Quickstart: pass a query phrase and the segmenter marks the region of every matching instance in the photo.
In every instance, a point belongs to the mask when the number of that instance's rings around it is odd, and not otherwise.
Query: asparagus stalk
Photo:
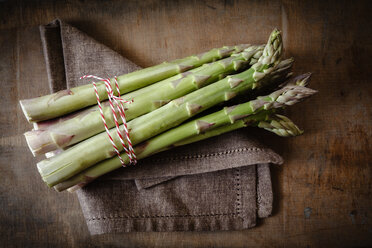
[[[274,30],[271,35],[262,55],[257,62],[249,69],[241,73],[228,77],[175,100],[154,111],[128,122],[132,143],[136,145],[183,122],[193,116],[217,104],[231,99],[239,94],[243,94],[251,90],[262,86],[269,81],[270,74],[275,72],[278,67],[280,57],[282,49],[281,35],[278,30]],[[53,186],[67,179],[85,169],[103,160],[114,156],[115,152],[105,133],[101,133],[82,142],[51,158],[42,161],[38,163],[38,169],[43,179],[49,186]],[[118,148],[120,143],[115,129],[111,129],[111,134]]]
[[[201,54],[187,57],[169,62],[165,62],[161,64],[140,70],[127,74],[118,77],[119,90],[121,94],[127,93],[172,76],[199,66],[205,63],[211,62],[221,58],[229,56],[233,53],[240,52],[248,46],[244,44],[236,46],[227,46],[209,51]],[[26,117],[29,122],[34,122],[51,119],[57,117],[70,113],[88,106],[96,104],[96,97],[92,86],[90,84],[65,90],[52,94],[31,99],[20,100],[20,105]],[[101,100],[107,99],[107,94],[103,82],[97,82],[97,89]],[[114,86],[113,79],[111,84]]]
[[[277,114],[273,114],[274,111],[261,111],[256,114],[246,117],[231,124],[226,125],[208,130],[204,133],[199,134],[175,143],[168,147],[166,150],[176,147],[196,142],[220,135],[224,133],[232,131],[249,126],[262,128],[266,130],[274,133],[279,136],[283,137],[287,137],[296,136],[303,134],[303,130],[302,130],[287,117],[282,115]],[[154,154],[158,152],[152,153]]]
[[[208,130],[205,132],[191,137],[175,143],[165,148],[159,150],[152,153],[152,155],[161,152],[177,147],[189,144],[203,140],[229,132],[242,128],[250,126],[264,128],[261,126],[267,126],[266,130],[283,137],[287,137],[300,135],[304,132],[298,128],[291,120],[284,116],[280,115],[275,115],[270,111],[262,111],[257,114],[245,118],[230,124]],[[63,191],[67,189],[69,192],[73,192],[80,188],[81,188],[97,178],[109,172],[106,167],[101,167],[101,163],[87,169],[75,176],[65,181],[54,186],[54,189],[59,192]]]
[[[198,68],[185,73],[179,74],[149,86],[130,93],[124,96],[123,99],[134,99],[131,104],[126,105],[126,117],[127,121],[152,111],[158,108],[172,100],[187,94],[204,86],[211,84],[227,74],[235,72],[255,63],[262,54],[263,46],[250,46],[242,52],[210,64],[205,64]],[[41,126],[37,126],[38,130],[26,132],[25,136],[30,149],[34,155],[41,154],[58,149],[70,146],[97,134],[104,130],[99,109],[96,105],[77,113],[73,113],[63,117],[42,123]],[[111,109],[106,102],[102,108],[105,116],[107,125],[111,128],[115,126],[114,118],[111,113]],[[120,125],[122,120],[119,118]]]
[[[173,147],[194,142],[240,128],[250,125],[260,127],[275,133],[280,136],[295,136],[303,133],[292,121],[290,121],[287,117],[279,115],[272,116],[272,108],[280,108],[286,105],[291,105],[315,93],[316,91],[297,85],[293,85],[291,81],[286,86],[278,90],[267,96],[261,97],[246,103],[241,104],[230,107],[226,107],[222,110],[183,124],[157,136],[136,146],[135,149],[138,159],[142,159],[162,151],[167,150]],[[98,177],[121,167],[120,161],[116,158],[111,158],[99,163],[72,177],[67,180],[56,185],[55,190],[61,191],[76,185],[83,186]],[[123,159],[127,161],[130,159],[123,153]]]
[[[283,137],[297,136],[303,133],[290,119],[282,115],[278,114],[274,115],[272,110],[269,111],[261,111],[257,114],[249,116],[241,120],[235,121],[234,123],[225,125],[219,127],[206,130],[205,132],[199,133],[189,138],[183,139],[182,141],[176,142],[167,147],[154,152],[152,154],[158,153],[176,147],[192,143],[206,139],[212,137],[241,128],[249,126],[255,126],[259,127]],[[56,155],[64,150],[56,150],[45,154],[46,158],[49,158]],[[144,158],[141,152],[139,155],[142,158]],[[136,150],[139,149],[137,145]],[[149,141],[150,144],[153,141]]]

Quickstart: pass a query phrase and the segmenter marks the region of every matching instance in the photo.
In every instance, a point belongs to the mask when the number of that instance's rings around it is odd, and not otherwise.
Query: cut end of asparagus
[[[73,177],[66,181],[62,182],[58,184],[53,187],[57,192],[61,192],[65,190],[67,190],[72,193],[88,184],[96,179],[96,177],[90,177],[86,175],[84,175],[81,177],[77,176]]]
[[[30,150],[35,155],[43,154],[54,151],[58,149],[65,148],[69,146],[71,141],[75,135],[54,133],[49,130],[33,130],[25,133],[25,137]]]
[[[34,156],[47,153],[48,152],[53,151],[59,148],[59,146],[58,148],[50,135],[49,136],[47,131],[39,130],[32,130],[34,131],[29,131],[25,133],[24,134],[28,146],[30,150]]]
[[[27,121],[31,123],[32,122],[32,118],[29,115],[26,108],[27,108],[26,105],[27,107],[27,102],[30,100],[26,99],[23,99],[25,100],[20,100],[19,103],[23,113],[27,120]]]
[[[285,116],[277,114],[276,115],[270,116],[268,120],[262,121],[259,122],[258,127],[263,128],[268,131],[272,132],[278,135],[278,136],[285,137],[297,136],[303,134],[303,130],[301,130],[298,126],[294,124],[295,123]]]

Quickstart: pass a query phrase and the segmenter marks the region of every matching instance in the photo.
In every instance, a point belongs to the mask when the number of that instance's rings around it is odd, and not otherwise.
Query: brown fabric
[[[64,61],[64,56],[60,56],[63,52],[59,22],[57,21],[44,26],[40,26],[41,41],[42,41],[44,55],[47,66],[46,66],[48,77],[48,81],[51,92],[55,92],[66,88],[66,83]]]
[[[78,194],[90,232],[96,234],[111,232],[152,231],[204,231],[227,230],[240,230],[254,226],[256,222],[256,175],[255,166],[247,166],[239,168],[210,173],[199,174],[198,176],[185,176],[166,182],[145,190],[138,191],[132,180],[115,180],[109,183],[101,181],[80,190]]]
[[[136,179],[134,180],[138,190],[149,188],[157,185],[158,184],[171,180],[177,178],[177,176],[171,176],[169,177],[160,177],[156,178],[142,179]]]
[[[272,185],[271,181],[269,164],[257,164],[256,170],[257,172],[257,213],[259,218],[265,218],[271,215],[273,206],[273,200]],[[173,177],[164,177],[145,179],[135,179],[135,183],[138,190],[146,189],[157,185],[158,184],[177,178],[177,176]]]
[[[269,164],[261,164],[257,165],[257,204],[258,208],[257,211],[258,217],[263,218],[267,217],[272,214],[273,204],[273,196],[271,179],[270,172]]]
[[[77,192],[78,197],[91,234],[98,234],[112,232],[153,231],[239,230],[255,226],[258,209],[260,217],[270,215],[272,203],[271,181],[268,165],[259,165],[257,175],[255,163],[281,163],[282,159],[271,150],[260,145],[249,137],[247,130],[228,134],[166,153],[160,154],[139,162],[136,166],[115,171],[99,179]],[[40,28],[51,91],[86,83],[78,79],[81,75],[90,74],[106,77],[123,74],[140,68],[134,64],[75,28],[60,20]],[[148,179],[147,187],[138,180]],[[263,188],[258,189],[259,201],[257,202],[256,186]],[[63,64],[64,69],[58,68]]]

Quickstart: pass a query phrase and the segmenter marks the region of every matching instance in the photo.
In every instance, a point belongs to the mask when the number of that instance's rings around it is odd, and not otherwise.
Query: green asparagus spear
[[[226,107],[222,110],[197,119],[181,125],[159,135],[136,146],[135,149],[138,159],[142,159],[164,150],[168,150],[172,147],[190,143],[220,134],[228,131],[247,126],[247,125],[260,127],[275,133],[280,136],[297,136],[303,132],[285,116],[278,115],[272,116],[272,108],[280,108],[286,105],[291,105],[317,92],[299,85],[294,85],[292,80],[287,85],[267,96],[261,97],[249,102],[230,107]],[[56,185],[55,190],[61,191],[76,185],[82,186],[100,176],[121,167],[120,161],[116,158],[110,158],[91,167],[67,180]],[[123,154],[123,159],[128,160],[127,156]],[[308,80],[308,77],[303,80]]]
[[[228,124],[220,127],[214,128],[203,133],[191,137],[175,143],[167,147],[154,152],[152,154],[165,151],[177,147],[189,144],[203,140],[249,126],[254,127],[268,126],[266,130],[283,137],[287,137],[300,135],[304,132],[298,128],[291,120],[284,116],[271,114],[272,111],[260,111],[259,113],[237,121],[232,124]],[[73,192],[83,187],[95,179],[109,172],[107,167],[100,166],[104,161],[87,169],[75,176],[65,181],[54,186],[54,189],[59,192],[63,191],[67,189],[69,192]],[[274,126],[270,124],[274,122]],[[268,127],[271,126],[271,129]],[[120,168],[119,164],[118,168]]]
[[[187,94],[202,87],[212,83],[224,76],[245,68],[255,63],[262,53],[263,46],[251,46],[240,53],[234,54],[230,57],[209,64],[205,64],[199,68],[177,75],[123,96],[125,100],[133,99],[132,103],[126,105],[126,117],[127,121],[152,111],[158,108],[172,100]],[[99,109],[96,105],[77,113],[73,113],[55,120],[44,122],[38,130],[26,132],[25,136],[30,149],[34,155],[41,154],[58,149],[70,146],[97,134],[104,130]],[[102,107],[108,127],[114,127],[115,123],[109,106],[106,101]],[[121,125],[121,118],[118,119]]]
[[[264,49],[263,54],[255,64],[249,69],[241,73],[228,77],[175,100],[147,114],[128,122],[132,143],[135,145],[169,129],[178,125],[193,116],[221,102],[229,100],[233,98],[239,94],[243,94],[255,88],[262,87],[272,73],[283,68],[278,68],[282,48],[281,35],[278,30],[274,30],[270,36],[269,40]],[[51,158],[42,161],[38,163],[38,169],[43,179],[49,186],[53,186],[69,178],[83,170],[103,160],[114,156],[115,152],[105,133],[101,133],[82,142]],[[119,139],[114,129],[112,129],[111,134],[118,148],[120,143]]]
[[[264,110],[257,113],[258,114],[251,115],[241,120],[235,121],[234,123],[225,125],[218,127],[211,128],[203,132],[199,132],[195,135],[189,138],[183,139],[182,141],[176,142],[167,147],[162,149],[158,148],[159,150],[152,153],[153,154],[167,150],[176,147],[192,143],[212,137],[217,136],[226,132],[232,131],[244,127],[251,126],[255,126],[259,127],[283,137],[297,136],[303,133],[291,120],[286,117],[282,115],[276,114],[274,116],[274,110],[270,110],[266,111]],[[46,157],[50,158],[63,151],[64,150],[56,150],[56,151],[45,153]],[[137,145],[135,149],[138,150],[141,145]],[[142,154],[139,157],[144,158]],[[164,135],[164,133],[159,135]],[[147,142],[150,143],[151,141]]]
[[[172,76],[199,66],[206,63],[229,56],[233,53],[240,52],[248,46],[244,44],[236,46],[227,46],[220,48],[211,50],[205,53],[176,60],[169,62],[165,62],[161,64],[120,76],[117,78],[121,95],[122,94],[144,87],[148,85]],[[52,94],[31,99],[20,100],[20,104],[25,115],[28,121],[34,122],[51,119],[57,117],[70,113],[88,106],[96,104],[96,97],[92,86],[90,84],[65,90]],[[108,98],[103,82],[98,82],[97,87],[100,99],[104,100]],[[112,86],[114,86],[113,80],[111,80]]]

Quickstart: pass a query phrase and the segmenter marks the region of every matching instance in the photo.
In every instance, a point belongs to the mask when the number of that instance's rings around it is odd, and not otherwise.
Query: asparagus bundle
[[[291,120],[286,117],[281,115],[273,115],[273,109],[282,107],[286,105],[292,105],[317,92],[305,87],[309,78],[309,74],[304,74],[289,81],[280,89],[270,94],[245,103],[225,108],[219,111],[199,118],[176,127],[136,146],[135,149],[138,159],[142,159],[162,151],[175,147],[191,143],[244,127],[249,126],[257,126],[275,133],[280,136],[295,136],[303,133]],[[121,167],[120,161],[116,158],[111,158],[99,163],[68,179],[56,185],[55,190],[60,191],[76,186],[82,187],[96,178]],[[126,154],[122,154],[127,163],[129,159]]]
[[[305,87],[310,75],[306,74],[292,79],[281,85],[279,89],[269,94],[244,103],[238,104],[187,122],[187,120],[212,107],[235,98],[240,95],[257,95],[261,89],[271,88],[278,85],[282,80],[290,77],[293,59],[281,60],[282,48],[281,33],[277,30],[273,30],[265,46],[240,45],[212,50],[203,54],[165,63],[118,77],[119,90],[124,100],[134,99],[133,104],[126,104],[126,117],[131,139],[138,160],[173,147],[188,144],[247,126],[256,126],[286,137],[299,135],[303,132],[290,120],[285,116],[274,114],[275,109],[295,103],[316,92]],[[94,91],[90,84],[46,96],[21,101],[21,106],[27,119],[34,124],[35,130],[25,133],[28,145],[34,155],[45,153],[49,157],[37,164],[39,172],[47,185],[59,191],[81,187],[98,177],[122,166],[118,157],[113,157],[116,153],[104,130],[98,105],[85,108],[96,103]],[[116,126],[107,101],[102,106],[108,128]],[[121,152],[120,140],[115,128],[108,130],[115,144]],[[97,82],[100,99],[108,99],[103,82]],[[128,155],[121,153],[124,162],[129,163]],[[119,129],[123,133],[123,125]],[[55,150],[60,152],[47,153]]]
[[[262,55],[257,62],[249,69],[233,76],[229,76],[217,82],[197,90],[173,101],[147,114],[134,119],[127,124],[130,131],[132,144],[135,145],[169,129],[178,125],[193,116],[217,104],[231,99],[238,95],[263,86],[269,81],[270,75],[275,75],[277,71],[290,67],[291,63],[283,63],[281,68],[279,63],[282,49],[281,33],[274,29],[265,47]],[[75,174],[103,160],[114,156],[115,152],[105,133],[101,133],[82,142],[49,159],[46,159],[38,163],[38,169],[43,179],[49,186],[53,186],[69,178]],[[117,147],[119,147],[120,141],[115,129],[111,129],[110,133]]]
[[[236,52],[240,52],[248,46],[244,44],[236,46],[227,46],[209,51],[201,54],[167,62],[117,77],[120,93],[122,94],[144,87],[153,83],[199,66],[203,64],[217,60],[230,55]],[[57,117],[70,113],[88,106],[96,104],[96,97],[93,89],[90,84],[69,89],[52,94],[31,99],[21,100],[20,104],[25,115],[28,121],[35,122],[51,119]],[[104,82],[97,82],[97,88],[100,99],[108,99],[105,88]],[[110,84],[114,85],[113,79]]]
[[[124,99],[134,99],[131,104],[126,105],[126,117],[127,121],[152,111],[164,105],[170,101],[216,81],[221,77],[245,68],[257,62],[257,59],[262,55],[263,46],[250,46],[239,53],[233,54],[231,57],[220,60],[216,62],[204,65],[196,69],[172,77],[159,82],[152,85],[127,94],[122,97]],[[26,132],[25,136],[30,149],[34,155],[39,154],[43,154],[47,152],[73,145],[105,130],[102,124],[101,115],[97,105],[84,110],[54,120],[41,123],[41,125],[35,125],[37,130]],[[108,127],[113,128],[115,124],[108,102],[105,102],[102,109],[104,113]],[[121,118],[119,122],[121,125]]]

